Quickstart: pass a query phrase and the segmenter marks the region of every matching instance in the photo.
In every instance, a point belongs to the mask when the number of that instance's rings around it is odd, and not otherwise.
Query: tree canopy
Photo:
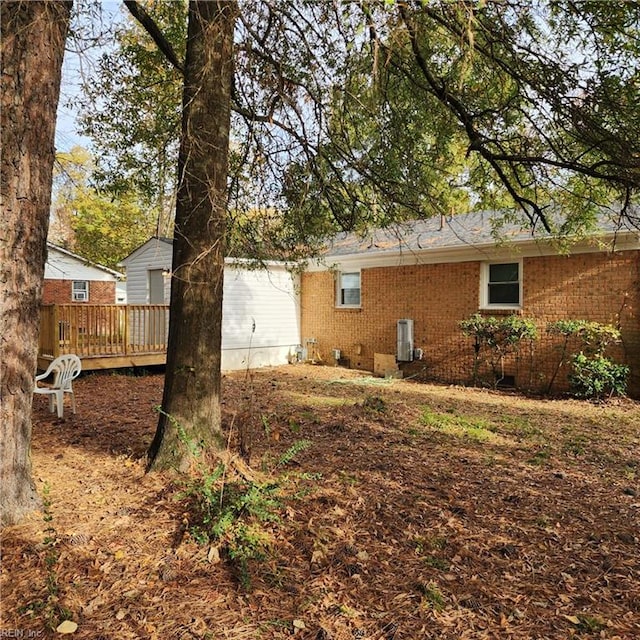
[[[590,224],[594,210],[618,203],[622,208],[637,200],[640,186],[639,5],[623,1],[575,3],[567,0],[457,2],[339,3],[242,1],[236,29],[229,214],[255,250],[264,237],[264,218],[247,212],[269,212],[269,249],[280,244],[288,250],[337,228],[353,229],[480,207],[519,207],[532,223],[569,233]],[[130,22],[118,33],[119,49],[105,57],[84,112],[85,130],[121,174],[142,175],[158,189],[160,172],[176,148],[179,72],[149,41],[140,38],[138,23]],[[151,1],[143,5],[164,29],[179,61],[183,56],[184,17],[174,4]],[[116,106],[126,117],[104,129]]]
[[[84,78],[82,91],[75,98],[79,112],[80,131],[91,140],[95,156],[92,179],[97,189],[115,194],[136,193],[142,205],[154,212],[161,235],[170,235],[175,204],[177,159],[181,121],[182,77],[153,42],[142,33],[138,24],[129,16],[128,20],[115,22],[114,40],[95,61],[94,72]],[[186,37],[186,2],[152,2],[154,20],[184,59]]]
[[[154,210],[140,202],[139,193],[130,187],[117,193],[100,190],[92,181],[95,166],[91,153],[80,147],[74,147],[68,152],[57,152],[54,170],[54,194],[50,233],[50,239],[60,245],[76,252],[95,262],[117,270],[119,261],[156,232],[156,216]]]

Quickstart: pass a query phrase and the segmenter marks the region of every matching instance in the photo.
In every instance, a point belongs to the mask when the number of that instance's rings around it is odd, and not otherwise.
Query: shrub
[[[568,359],[571,369],[568,379],[571,390],[578,398],[601,399],[607,396],[625,394],[629,368],[615,362],[603,354],[609,345],[621,342],[621,335],[619,330],[613,326],[585,320],[561,320],[547,324],[547,333],[564,337],[560,359],[547,388],[549,392],[560,368],[567,359],[569,340],[573,337],[579,339],[583,348]]]
[[[532,319],[511,315],[498,318],[491,316],[485,316],[478,313],[458,323],[464,335],[473,337],[475,341],[474,345],[475,353],[473,377],[473,383],[477,383],[480,360],[480,353],[484,348],[488,353],[488,361],[493,372],[496,383],[504,378],[504,360],[505,356],[518,350],[522,341],[527,340],[534,341],[538,336],[537,327]]]
[[[572,336],[578,337],[581,341],[583,345],[583,350],[590,354],[603,354],[607,347],[611,344],[618,344],[621,340],[621,335],[619,330],[611,325],[602,324],[597,322],[582,320],[560,320],[547,324],[547,331],[549,333],[563,336],[567,339]]]
[[[572,389],[578,397],[593,399],[600,399],[613,395],[626,395],[626,383],[629,370],[627,366],[619,364],[600,354],[588,356],[581,352],[571,357],[572,371],[569,377],[569,382]]]

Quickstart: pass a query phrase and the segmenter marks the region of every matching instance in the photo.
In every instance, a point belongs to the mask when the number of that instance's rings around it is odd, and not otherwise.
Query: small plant
[[[440,536],[416,536],[414,539],[415,550],[418,555],[423,556],[434,550],[443,550],[447,544],[447,539]]]
[[[289,418],[288,423],[289,428],[292,433],[296,435],[300,433],[301,429],[301,425],[298,421],[293,418]]]
[[[40,545],[44,552],[44,562],[46,570],[45,587],[47,596],[32,602],[23,609],[24,613],[32,613],[41,612],[45,618],[47,627],[52,630],[56,629],[58,625],[66,620],[71,620],[73,616],[72,612],[61,604],[58,577],[59,554],[57,548],[60,541],[55,527],[53,523],[53,515],[51,508],[50,487],[46,483],[43,488],[43,520],[45,524],[43,543]]]
[[[436,611],[443,611],[445,604],[445,598],[437,585],[432,582],[427,583],[419,583],[416,588],[428,604],[429,607]]]
[[[58,539],[57,532],[53,523],[53,515],[51,509],[50,487],[46,483],[43,488],[43,519],[46,525],[45,530],[45,536],[43,540],[43,545],[45,549],[45,565],[47,569],[47,586],[49,591],[52,595],[57,596],[58,590],[57,576],[55,571],[58,561],[59,555],[57,551]]]
[[[427,566],[431,567],[438,570],[444,571],[448,570],[450,566],[449,562],[445,559],[432,555],[428,555],[422,558]]]
[[[573,624],[579,632],[591,634],[599,633],[607,626],[601,619],[587,614],[579,614],[577,615],[567,615],[564,617]]]
[[[267,416],[263,415],[261,415],[261,420],[264,432],[267,437],[270,437],[271,433],[271,427]]]
[[[311,441],[307,440],[301,440],[297,441],[279,457],[277,463],[276,467],[282,467],[287,465],[301,452],[311,446]]]
[[[271,538],[264,524],[278,522],[281,504],[278,498],[279,488],[278,483],[259,483],[244,481],[224,482],[225,468],[224,464],[220,464],[210,473],[200,473],[189,482],[179,497],[186,498],[189,517],[189,532],[199,544],[216,544],[238,572],[241,584],[247,589],[250,585],[248,562],[252,560],[262,560],[267,556],[271,542]]]
[[[377,396],[367,395],[363,402],[362,407],[367,411],[374,413],[385,413],[387,410],[387,406],[385,401],[381,396]]]
[[[194,464],[192,475],[177,498],[187,500],[188,529],[192,537],[200,544],[215,544],[236,570],[241,583],[246,589],[250,588],[249,564],[250,560],[263,560],[268,556],[272,540],[267,525],[279,522],[279,514],[282,508],[280,483],[276,482],[257,482],[240,476],[231,481],[227,478],[228,466],[221,462],[212,469],[204,462],[202,449],[197,443],[189,442],[183,428],[177,425],[180,438],[194,457]],[[299,452],[309,447],[311,441],[303,440],[297,442],[281,455],[276,464],[278,468],[283,467],[291,462]]]

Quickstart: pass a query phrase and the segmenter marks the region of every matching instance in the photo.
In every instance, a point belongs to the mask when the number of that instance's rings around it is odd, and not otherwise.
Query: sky
[[[56,151],[68,151],[76,145],[90,147],[90,140],[78,134],[78,127],[76,119],[76,109],[67,105],[81,90],[81,77],[91,74],[96,59],[100,56],[102,48],[85,48],[82,53],[78,53],[79,44],[74,38],[70,38],[65,53],[63,65],[60,100],[58,107],[55,142]],[[100,20],[92,26],[103,31],[110,29],[117,20],[122,10],[122,3],[118,0],[90,1],[85,4],[101,9],[100,16],[90,16],[86,14],[72,19],[72,31],[80,30],[76,21],[85,22],[90,19]]]

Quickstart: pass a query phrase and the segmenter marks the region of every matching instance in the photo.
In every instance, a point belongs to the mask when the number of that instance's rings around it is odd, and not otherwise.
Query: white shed
[[[300,340],[299,278],[288,269],[285,263],[271,262],[262,269],[249,268],[249,262],[228,257],[225,262],[223,305],[222,348],[222,370],[231,370],[285,364],[295,353]],[[170,279],[172,256],[172,239],[154,237],[135,250],[120,263],[126,268],[127,282],[127,299],[129,304],[168,304],[170,297]]]

